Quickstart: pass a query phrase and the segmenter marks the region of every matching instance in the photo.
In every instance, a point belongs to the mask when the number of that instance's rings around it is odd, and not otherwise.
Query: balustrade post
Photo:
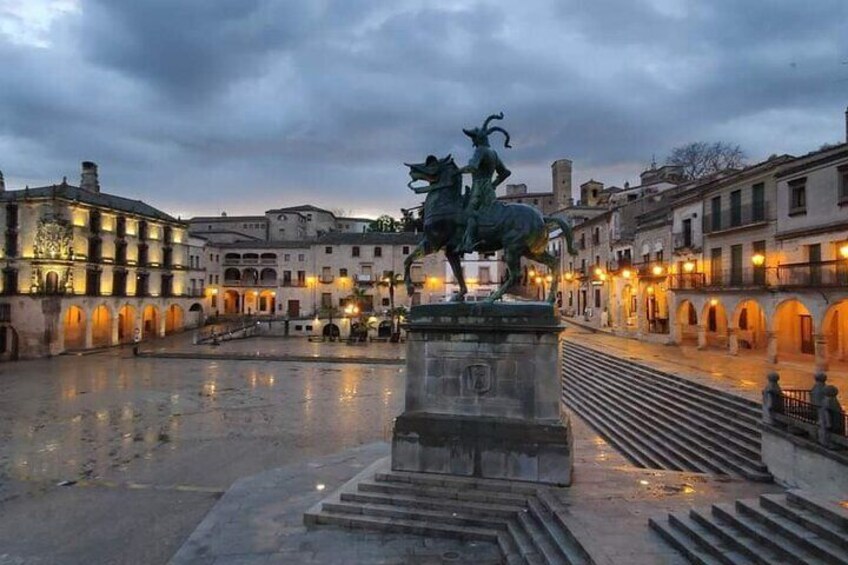
[[[775,421],[774,414],[779,413],[783,411],[783,406],[782,391],[779,382],[779,375],[776,371],[767,375],[768,382],[762,393],[762,418],[764,423],[774,425]]]
[[[766,331],[767,345],[767,358],[768,362],[773,363],[778,363],[778,344],[777,335],[775,331]]]
[[[824,387],[824,400],[822,405],[817,408],[818,440],[821,445],[827,448],[832,447],[831,434],[844,434],[844,413],[838,398],[838,388],[832,385],[828,385]]]

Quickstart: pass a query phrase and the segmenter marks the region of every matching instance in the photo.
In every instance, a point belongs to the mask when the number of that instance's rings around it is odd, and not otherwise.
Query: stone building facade
[[[0,191],[0,229],[4,234],[1,260],[3,268],[0,284],[0,357],[7,359],[39,357],[71,350],[106,346],[160,336],[202,323],[207,307],[203,294],[204,273],[197,242],[191,243],[186,224],[142,202],[105,193],[100,190],[97,167],[93,162],[83,162],[80,186],[71,186],[65,179],[58,185]]]

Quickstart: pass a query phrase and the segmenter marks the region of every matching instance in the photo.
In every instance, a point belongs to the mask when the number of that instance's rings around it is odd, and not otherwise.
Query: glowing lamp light
[[[605,273],[601,273],[599,276],[599,280],[604,281],[608,280],[607,279],[607,275]]]
[[[597,276],[601,276],[603,274],[603,270],[599,267],[596,267],[594,270],[594,274]]]
[[[659,265],[657,265],[652,268],[652,273],[656,276],[662,275],[663,271],[663,267]]]
[[[542,280],[543,280],[541,276],[537,276],[535,277],[535,281],[537,284],[541,284]]]
[[[530,270],[529,272],[529,276],[532,280],[533,279],[536,277],[536,273],[535,270]]]
[[[628,269],[624,269],[621,274],[624,279],[630,279],[632,275],[632,272]]]
[[[545,277],[547,282],[550,283],[553,281],[553,276],[549,274]]]
[[[566,281],[570,281],[573,280],[574,276],[573,273],[569,272],[564,275]]]
[[[716,306],[718,305],[718,301],[716,298],[712,298],[711,300],[710,298],[709,304],[712,306]]]
[[[683,264],[683,268],[684,272],[688,273],[692,273],[694,271],[695,267],[695,263],[691,261],[688,261]]]
[[[761,253],[757,253],[757,254],[752,255],[751,260],[754,266],[759,267],[760,267],[764,264],[765,260],[765,256]]]
[[[839,249],[839,252],[842,257],[848,259],[848,243],[845,243],[847,244],[843,244]]]
[[[653,295],[655,291],[654,287],[652,286],[648,286],[646,290],[649,295]]]

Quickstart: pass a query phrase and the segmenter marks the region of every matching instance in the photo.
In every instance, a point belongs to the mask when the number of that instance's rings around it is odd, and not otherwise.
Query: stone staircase
[[[651,528],[694,564],[745,564],[752,563],[765,565],[775,563],[812,564],[824,563],[835,564],[848,564],[848,510],[838,502],[823,500],[807,492],[790,490],[785,494],[768,494],[752,500],[739,500],[734,504],[717,504],[708,509],[693,508],[689,513],[670,514],[667,520],[650,520]]]
[[[565,340],[563,347],[563,399],[566,405],[580,416],[633,463],[638,467],[728,475],[759,481],[771,481],[772,477],[761,460],[760,406],[755,402],[672,375],[638,363]]]
[[[551,488],[521,482],[467,478],[434,474],[402,472],[373,472],[353,480],[335,494],[304,515],[306,526],[331,525],[349,528],[493,542],[498,545],[506,564],[577,564],[592,563],[591,558],[571,533],[566,523],[566,513]]]

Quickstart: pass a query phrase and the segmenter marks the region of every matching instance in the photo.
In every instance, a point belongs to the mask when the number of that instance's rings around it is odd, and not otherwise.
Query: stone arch
[[[9,361],[17,360],[19,355],[19,337],[17,332],[13,326],[5,324],[0,325],[0,360]]]
[[[224,293],[224,314],[235,314],[241,312],[241,298],[238,292],[234,290],[226,290]]]
[[[65,312],[63,319],[63,350],[81,349],[85,348],[86,326],[87,322],[86,315],[81,307],[74,305],[70,305]]]
[[[241,275],[239,270],[231,267],[224,270],[224,284],[238,284],[241,279]]]
[[[713,298],[707,301],[703,307],[701,314],[701,325],[705,331],[706,343],[703,345],[723,348],[728,346],[728,329],[729,325],[727,310],[721,300]]]
[[[731,320],[732,326],[735,330],[738,347],[740,349],[763,350],[767,348],[767,318],[765,309],[758,300],[751,298],[744,298],[738,302],[733,312]]]
[[[150,339],[148,338],[158,337],[159,333],[160,316],[158,308],[152,305],[147,305],[143,308],[142,315],[142,339]]]
[[[257,311],[265,314],[274,314],[276,306],[276,291],[265,290],[260,293]]]
[[[777,354],[782,355],[814,355],[814,346],[813,337],[816,331],[815,322],[810,311],[804,303],[798,298],[790,298],[778,303],[772,318],[772,326],[777,342]]]
[[[323,326],[322,333],[323,336],[333,339],[336,339],[340,337],[340,330],[339,326],[334,323],[328,323]]]
[[[137,327],[136,322],[136,309],[132,306],[128,304],[124,304],[118,311],[118,343],[132,343],[134,340],[134,334]]]
[[[225,263],[228,262],[232,261],[237,263],[241,259],[241,255],[238,253],[229,252],[231,253],[226,253],[224,257]]]
[[[678,343],[685,344],[696,345],[698,338],[699,318],[697,310],[692,302],[687,299],[683,299],[677,306],[675,318],[678,326],[679,336]]]
[[[392,322],[388,320],[384,320],[379,323],[377,329],[377,334],[378,338],[387,338],[391,337],[392,331]]]
[[[184,327],[184,313],[183,308],[176,304],[172,304],[167,307],[165,317],[165,334],[168,335],[175,332],[181,331]]]
[[[263,268],[260,273],[259,279],[263,285],[268,285],[275,284],[277,279],[277,271],[272,268]]]
[[[105,347],[112,344],[112,324],[113,318],[111,309],[105,304],[101,304],[92,311],[91,320],[92,347]]]
[[[662,284],[648,283],[645,287],[641,298],[643,306],[644,322],[643,329],[649,333],[654,333],[665,334],[669,333],[669,298],[667,288]]]
[[[275,263],[277,260],[277,255],[274,253],[270,253],[266,252],[261,254],[260,259],[262,263]]]
[[[44,292],[49,295],[61,294],[62,290],[60,284],[61,278],[59,273],[54,270],[48,270],[44,276]]]
[[[824,336],[827,359],[831,361],[844,361],[848,356],[848,298],[843,298],[829,306],[823,316],[820,333]]]
[[[241,281],[242,285],[247,286],[256,286],[259,281],[259,272],[254,268],[247,268],[242,270],[241,277]]]

